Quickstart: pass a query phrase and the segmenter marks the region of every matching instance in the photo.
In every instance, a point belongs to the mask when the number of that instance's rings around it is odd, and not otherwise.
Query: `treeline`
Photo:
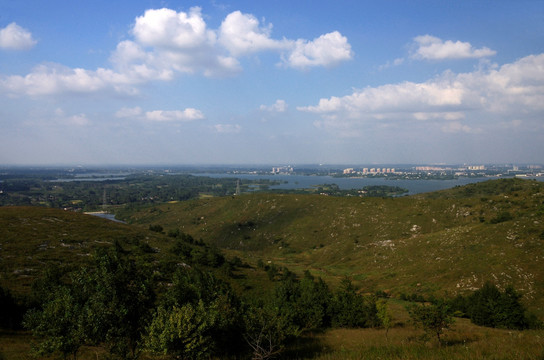
[[[272,193],[291,194],[318,194],[322,195],[343,197],[347,196],[366,197],[391,197],[403,195],[409,192],[407,189],[396,186],[380,185],[373,185],[367,186],[357,189],[342,189],[336,184],[323,184],[313,188],[301,189],[272,189],[268,191]]]
[[[111,247],[98,250],[93,257],[92,265],[71,271],[64,271],[59,268],[50,268],[33,284],[31,294],[23,299],[14,299],[10,293],[0,287],[1,325],[7,328],[25,328],[31,331],[38,341],[36,348],[37,355],[59,354],[76,359],[81,347],[88,345],[101,346],[107,350],[111,358],[135,359],[143,352],[160,354],[175,358],[203,359],[212,357],[227,358],[271,358],[280,353],[289,342],[297,338],[303,330],[333,327],[367,327],[380,325],[374,298],[366,298],[359,295],[349,280],[345,280],[337,291],[331,291],[324,281],[307,273],[300,279],[285,268],[284,277],[275,280],[275,288],[269,293],[250,297],[237,295],[229,284],[206,269],[210,267],[231,270],[247,266],[238,257],[229,262],[219,252],[186,234],[171,230],[168,234],[176,240],[168,252],[175,257],[173,261],[160,262],[150,261],[146,254],[156,250],[143,246],[139,240],[130,251],[117,242]]]
[[[82,181],[75,179],[68,181],[62,181],[46,180],[38,178],[9,178],[0,182],[0,206],[13,205],[39,205],[57,208],[80,208],[86,210],[93,210],[105,205],[142,204],[160,203],[170,201],[181,201],[196,198],[202,193],[217,196],[233,195],[237,187],[237,179],[229,178],[215,178],[186,175],[142,175],[131,175],[122,180]],[[246,188],[252,181],[245,180],[241,188]],[[106,201],[104,205],[104,195]]]

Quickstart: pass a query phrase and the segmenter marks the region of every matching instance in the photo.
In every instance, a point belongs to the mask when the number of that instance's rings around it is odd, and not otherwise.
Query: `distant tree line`
[[[236,178],[214,178],[202,176],[182,175],[141,175],[131,175],[122,180],[109,179],[98,181],[83,181],[75,179],[64,181],[46,180],[38,177],[10,178],[0,181],[0,206],[13,205],[39,205],[56,208],[81,208],[85,210],[99,209],[103,205],[148,204],[187,200],[197,198],[203,193],[215,196],[225,196],[234,194],[238,185]],[[266,180],[244,180],[240,186],[243,190],[247,190],[249,185],[255,183],[271,183]],[[104,191],[106,200],[104,204]]]

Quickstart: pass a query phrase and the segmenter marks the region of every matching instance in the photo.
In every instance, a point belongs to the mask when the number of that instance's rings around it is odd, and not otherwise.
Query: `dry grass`
[[[331,360],[350,359],[415,359],[433,360],[450,359],[496,359],[507,360],[530,359],[539,360],[544,359],[544,330],[524,331],[517,331],[494,329],[475,326],[465,319],[458,319],[452,329],[444,334],[444,341],[440,345],[434,338],[427,342],[421,339],[422,331],[413,328],[410,324],[397,326],[389,330],[387,338],[383,329],[334,329],[323,332],[307,333],[288,348],[283,358],[292,360],[299,359]],[[27,360],[40,358],[32,355],[31,344],[33,340],[29,333],[0,331],[0,360]],[[103,348],[83,347],[78,354],[79,360],[102,360],[107,358],[107,354]],[[165,357],[155,357],[144,353],[141,360],[159,360]],[[397,324],[404,323],[395,319]],[[51,357],[47,359],[54,359],[59,357]]]
[[[298,356],[291,358],[325,360],[348,359],[464,359],[544,359],[544,331],[513,331],[483,328],[474,326],[465,320],[460,320],[444,337],[444,341],[441,345],[434,339],[428,342],[421,340],[421,332],[409,327],[390,329],[386,339],[385,330],[367,329],[334,329],[321,334],[311,335],[319,346],[319,353],[310,351],[311,355],[307,356],[298,351]]]

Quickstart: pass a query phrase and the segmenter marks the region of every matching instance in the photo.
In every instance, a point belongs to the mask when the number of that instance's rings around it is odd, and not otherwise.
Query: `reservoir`
[[[192,175],[220,178],[228,177],[251,180],[267,179],[271,181],[276,181],[281,183],[278,185],[271,185],[269,189],[301,189],[310,188],[325,184],[336,184],[341,190],[358,189],[367,186],[385,185],[388,186],[397,186],[408,190],[407,195],[429,192],[447,189],[468,184],[502,178],[500,177],[484,177],[476,178],[460,177],[456,179],[449,180],[403,179],[390,180],[383,178],[358,178],[304,175],[286,175],[278,174],[262,175],[250,174],[202,173]],[[527,178],[544,181],[544,178]]]

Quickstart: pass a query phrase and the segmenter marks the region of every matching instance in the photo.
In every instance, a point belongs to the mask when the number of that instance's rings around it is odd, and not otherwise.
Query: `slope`
[[[475,184],[439,192],[407,197],[383,199],[369,198],[342,198],[313,195],[282,195],[256,194],[233,197],[212,198],[150,207],[123,214],[129,222],[146,227],[150,224],[159,224],[168,230],[179,229],[253,263],[259,260],[288,266],[292,270],[300,272],[307,269],[333,283],[348,275],[360,286],[369,292],[386,290],[396,296],[402,293],[441,296],[468,292],[480,287],[487,280],[494,281],[500,287],[511,284],[523,294],[525,302],[540,315],[544,315],[544,289],[541,285],[544,281],[544,183],[517,179],[504,179]]]

